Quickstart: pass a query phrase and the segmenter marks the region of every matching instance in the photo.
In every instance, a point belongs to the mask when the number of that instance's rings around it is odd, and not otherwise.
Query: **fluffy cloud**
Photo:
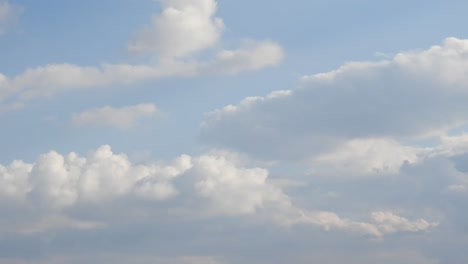
[[[7,30],[10,25],[18,16],[20,12],[20,8],[11,4],[8,0],[1,0],[0,3],[0,36],[4,34]]]
[[[8,166],[0,166],[0,195],[8,199],[20,200],[33,202],[54,208],[60,208],[69,207],[81,202],[90,203],[98,203],[121,196],[132,195],[152,200],[163,200],[178,194],[170,181],[192,167],[190,157],[184,155],[175,160],[172,165],[164,165],[156,164],[142,165],[132,164],[124,154],[114,154],[108,146],[103,146],[83,157],[72,153],[64,156],[54,151],[41,155],[35,163],[31,164],[20,161],[14,161]]]
[[[452,194],[446,187],[458,183],[457,179],[466,177],[466,173],[456,172],[453,166],[442,166],[440,156],[433,156],[419,162],[404,165],[400,173],[389,181],[369,186],[369,177],[338,191],[344,198],[330,198],[324,203],[307,195],[320,193],[315,186],[328,187],[327,183],[304,178],[309,184],[303,192],[288,188],[288,193],[272,180],[269,170],[252,166],[249,161],[234,153],[215,151],[192,157],[183,155],[170,163],[155,161],[144,164],[132,164],[124,154],[113,153],[109,146],[103,146],[83,157],[74,153],[62,155],[52,151],[41,156],[33,163],[15,161],[6,166],[0,166],[0,233],[0,262],[15,263],[15,256],[2,260],[8,250],[14,248],[22,255],[38,245],[46,254],[39,257],[49,259],[47,253],[54,257],[48,263],[100,263],[98,254],[116,254],[108,249],[121,248],[126,257],[115,262],[157,263],[207,263],[233,259],[241,253],[256,252],[266,245],[289,242],[299,245],[314,243],[346,243],[384,250],[386,246],[396,243],[410,243],[417,239],[439,239],[454,219],[464,219],[462,211],[449,210],[447,205],[460,203],[460,196],[455,200],[448,200]],[[88,262],[74,257],[77,252],[82,256],[93,256]],[[170,257],[176,254],[180,256],[201,255],[219,257]],[[154,256],[142,257],[147,248]],[[251,242],[248,249],[239,246]],[[441,199],[439,190],[447,195]],[[445,161],[451,157],[443,156]],[[25,246],[15,247],[19,243]]]
[[[214,46],[218,41],[224,27],[222,20],[214,16],[217,8],[217,4],[215,0],[162,0],[164,10],[161,15],[157,15],[153,17],[152,25],[138,33],[132,41],[129,47],[130,51],[141,53],[142,52],[154,52],[160,56],[163,60],[179,57],[184,57],[191,54]]]
[[[31,223],[16,222],[12,224],[19,233],[40,232],[54,227],[87,229],[105,226],[111,219],[87,217],[76,219],[67,214],[73,208],[89,208],[84,210],[96,210],[123,201],[134,201],[144,203],[169,199],[178,195],[183,197],[179,202],[178,207],[194,216],[201,213],[213,216],[263,216],[277,224],[289,226],[299,224],[308,224],[329,229],[336,229],[379,237],[387,233],[402,231],[415,232],[428,229],[435,225],[421,220],[412,222],[388,212],[374,215],[374,223],[360,222],[340,218],[336,213],[324,211],[310,211],[296,207],[282,189],[268,180],[269,173],[266,169],[246,167],[228,155],[210,153],[193,158],[183,155],[168,165],[161,165],[161,161],[148,164],[132,164],[124,154],[114,154],[108,146],[103,146],[83,157],[72,153],[64,156],[52,151],[40,156],[35,163],[30,164],[22,161],[14,161],[8,166],[0,166],[0,195],[4,200],[18,205],[17,209],[32,214]],[[28,211],[31,205],[37,210]],[[90,211],[87,215],[95,214]]]
[[[222,19],[214,17],[218,3],[213,0],[169,0],[162,1],[163,9],[161,14],[154,17],[153,25],[137,34],[129,49],[140,52],[155,52],[160,57],[156,63],[151,63],[135,65],[126,63],[114,64],[102,64],[98,66],[82,66],[64,63],[50,64],[34,68],[30,68],[15,76],[6,76],[0,72],[0,108],[11,109],[10,105],[14,105],[36,97],[52,96],[60,92],[79,89],[96,88],[117,85],[128,85],[147,80],[152,80],[167,77],[178,77],[203,76],[217,74],[235,74],[245,71],[258,70],[262,68],[279,64],[284,56],[281,46],[271,41],[247,41],[242,47],[229,50],[214,50],[214,57],[199,60],[189,57],[197,52],[212,47],[218,43],[223,27]]]
[[[301,158],[312,156],[324,151],[328,151],[349,141],[370,138],[420,139],[442,134],[449,129],[468,123],[467,108],[468,92],[466,86],[468,82],[466,75],[467,68],[468,40],[447,38],[442,46],[434,46],[425,51],[399,53],[393,59],[376,62],[355,62],[347,64],[335,71],[304,77],[299,89],[276,92],[266,97],[249,97],[237,105],[231,105],[208,114],[202,126],[201,137],[205,142],[223,145],[234,149],[256,154],[262,157],[274,159]]]
[[[265,214],[279,224],[289,226],[300,224],[308,224],[330,230],[335,229],[380,238],[387,234],[398,232],[416,232],[428,230],[439,225],[436,223],[430,223],[422,219],[414,221],[396,215],[391,212],[372,212],[371,222],[360,222],[342,218],[335,213],[327,211],[312,211],[303,209],[294,205],[289,197],[278,187],[268,180],[268,171],[260,168],[243,168],[241,164],[232,161],[223,156],[208,154],[194,159],[194,165],[190,173],[196,177],[195,189],[200,196],[209,199],[214,213],[229,215],[245,215],[256,213]]]
[[[221,213],[230,215],[255,213],[259,209],[271,207],[280,208],[283,206],[290,206],[289,198],[277,187],[267,182],[268,174],[268,170],[257,168],[243,168],[238,166],[233,162],[225,158],[227,157],[216,155],[205,155],[196,159],[193,171],[194,175],[198,179],[195,185],[197,191],[201,196],[210,200],[215,210]]]
[[[127,129],[131,127],[140,119],[148,116],[152,116],[158,113],[158,110],[154,104],[139,104],[139,105],[123,107],[121,108],[115,108],[108,106],[103,107],[94,109],[77,114],[72,115],[71,124],[78,126],[92,125],[105,126],[111,126],[120,128]]]

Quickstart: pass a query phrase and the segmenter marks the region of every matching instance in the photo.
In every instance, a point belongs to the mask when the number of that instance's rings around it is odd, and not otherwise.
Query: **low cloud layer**
[[[288,226],[300,223],[310,224],[328,229],[335,228],[381,238],[384,234],[402,231],[419,231],[428,229],[437,225],[421,220],[414,222],[388,212],[374,213],[372,218],[375,223],[357,222],[341,218],[335,213],[323,211],[310,211],[296,207],[286,193],[268,180],[269,171],[265,169],[245,167],[231,157],[213,153],[194,157],[183,155],[165,166],[158,162],[147,164],[132,164],[124,154],[114,154],[108,146],[103,146],[84,157],[73,153],[63,156],[54,151],[41,155],[36,162],[31,164],[20,161],[13,161],[9,166],[0,166],[0,194],[4,200],[19,205],[27,212],[30,205],[42,210],[36,213],[39,218],[31,221],[31,226],[23,226],[19,230],[40,231],[59,226],[82,228],[106,226],[111,219],[74,219],[66,213],[69,209],[84,206],[97,209],[125,200],[132,200],[151,203],[171,199],[188,199],[199,202],[190,206],[182,204],[179,210],[185,210],[187,214],[195,208],[207,215],[218,216],[257,216],[270,218],[269,222]],[[191,212],[192,217],[200,213]]]

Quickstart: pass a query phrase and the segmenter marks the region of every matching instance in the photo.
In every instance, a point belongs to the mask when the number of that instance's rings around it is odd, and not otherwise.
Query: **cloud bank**
[[[346,64],[335,71],[302,77],[300,88],[275,92],[265,97],[248,97],[237,105],[230,105],[208,114],[201,127],[201,137],[205,142],[226,147],[271,159],[298,159],[314,156],[321,152],[330,150],[350,141],[371,138],[383,141],[387,138],[401,140],[415,140],[443,135],[449,130],[468,123],[467,106],[468,94],[466,73],[467,69],[468,40],[449,38],[440,46],[434,46],[426,50],[413,52],[401,52],[389,60],[374,62],[354,62]]]
[[[404,231],[415,232],[429,229],[438,225],[424,220],[411,221],[390,212],[377,212],[372,215],[373,223],[359,222],[341,218],[335,213],[324,211],[313,211],[302,209],[294,205],[290,197],[280,188],[268,180],[269,171],[265,169],[245,167],[229,155],[210,153],[195,157],[183,155],[169,163],[156,162],[148,164],[132,164],[125,154],[114,154],[109,146],[103,146],[83,157],[73,152],[66,155],[61,155],[54,151],[41,155],[34,164],[16,160],[7,166],[0,166],[0,195],[7,204],[17,206],[15,210],[31,215],[31,222],[18,226],[17,222],[8,223],[17,228],[16,232],[42,232],[52,228],[62,227],[75,228],[92,228],[105,226],[113,222],[112,218],[106,219],[107,214],[97,218],[74,219],[70,212],[78,209],[98,211],[85,214],[91,216],[106,207],[111,208],[120,203],[119,209],[110,215],[127,212],[121,207],[127,203],[131,208],[171,199],[174,200],[173,208],[184,211],[191,218],[202,215],[214,217],[226,216],[265,217],[269,222],[287,226],[298,224],[309,224],[327,229],[333,228],[381,238],[384,234]],[[159,208],[169,213],[172,209],[169,202],[165,208]],[[191,205],[185,204],[184,200],[191,201]]]

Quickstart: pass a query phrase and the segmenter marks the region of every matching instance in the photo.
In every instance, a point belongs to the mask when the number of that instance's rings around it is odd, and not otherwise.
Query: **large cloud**
[[[234,74],[245,71],[258,70],[262,68],[279,64],[283,58],[284,54],[280,45],[274,42],[265,40],[256,40],[246,41],[241,47],[232,49],[217,49],[212,52],[215,56],[198,60],[189,56],[199,51],[212,47],[217,44],[222,32],[222,21],[218,18],[214,18],[217,4],[214,0],[168,0],[162,2],[164,7],[162,14],[155,16],[153,26],[139,33],[130,48],[139,51],[152,51],[158,54],[159,60],[144,64],[130,64],[126,63],[114,64],[103,63],[96,66],[83,66],[65,63],[53,63],[33,68],[29,68],[15,76],[10,76],[0,73],[0,110],[12,109],[14,105],[36,97],[51,96],[63,91],[119,85],[125,85],[167,77],[176,77],[203,76],[217,74]]]
[[[231,105],[208,114],[202,126],[201,135],[205,142],[217,144],[252,153],[268,158],[304,158],[332,148],[350,140],[372,138],[418,139],[442,134],[449,129],[468,123],[468,91],[467,87],[468,57],[468,40],[447,38],[442,46],[434,46],[427,50],[421,51],[400,53],[390,60],[375,62],[355,62],[347,64],[335,71],[303,77],[299,89],[275,92],[266,97],[250,97],[245,99],[238,105]]]
[[[364,178],[357,182],[337,183],[329,179],[339,196],[321,202],[320,191],[314,186],[329,187],[330,183],[304,178],[310,185],[301,193],[288,188],[288,193],[272,180],[269,169],[251,166],[249,161],[234,153],[215,151],[192,157],[183,155],[171,162],[156,161],[143,164],[134,164],[123,154],[113,153],[109,146],[103,146],[85,156],[73,153],[62,155],[52,151],[41,156],[33,163],[15,161],[6,166],[0,166],[0,244],[12,247],[21,241],[27,245],[45,244],[42,249],[52,253],[56,262],[74,261],[73,253],[101,254],[114,253],[108,247],[128,249],[128,259],[137,259],[138,251],[131,251],[128,243],[136,243],[135,248],[160,248],[151,259],[170,260],[171,253],[165,257],[156,257],[168,247],[179,255],[216,255],[228,260],[251,249],[239,248],[241,242],[256,241],[251,247],[295,238],[306,243],[325,240],[332,244],[338,241],[351,241],[355,244],[381,248],[382,243],[392,243],[414,239],[433,238],[440,228],[460,228],[466,225],[456,218],[464,218],[463,213],[447,206],[460,204],[461,193],[450,191],[449,186],[466,184],[466,173],[457,171],[456,165],[460,160],[451,161],[452,157],[462,157],[466,152],[466,137],[446,137],[442,145],[431,149],[428,155],[414,163],[407,163],[390,179],[380,177],[378,182]],[[209,259],[215,260],[219,258],[175,258],[181,261]],[[250,262],[266,257],[250,256]],[[66,249],[61,243],[76,245]],[[0,248],[0,262],[5,253]],[[94,256],[89,261],[94,261],[100,257]],[[371,241],[357,237],[370,237]],[[206,250],[193,251],[193,247]],[[234,246],[238,251],[226,249]],[[263,229],[271,229],[271,235]],[[27,248],[16,249],[24,252]],[[7,257],[6,261],[15,262]]]
[[[340,218],[337,214],[325,211],[310,211],[296,207],[282,189],[269,181],[267,169],[245,167],[229,155],[210,153],[193,158],[183,155],[167,166],[158,162],[147,164],[132,164],[124,154],[114,154],[108,146],[103,146],[83,157],[72,153],[64,156],[52,151],[39,157],[35,163],[31,164],[16,160],[8,166],[0,166],[0,194],[4,201],[18,205],[17,209],[34,214],[38,214],[32,224],[18,227],[23,232],[41,231],[55,226],[85,228],[104,225],[112,219],[99,218],[73,219],[73,215],[68,215],[66,210],[97,210],[126,200],[135,206],[139,204],[169,199],[178,195],[182,196],[178,207],[194,215],[201,214],[216,216],[250,216],[259,215],[264,216],[278,224],[287,226],[304,223],[326,228],[335,228],[380,237],[389,232],[404,231],[418,231],[427,229],[436,225],[425,222],[411,222],[390,213],[383,213],[377,220],[378,225],[374,223],[358,222]],[[398,221],[378,220],[392,217]],[[29,211],[30,206],[36,207],[39,211]],[[397,223],[405,220],[403,226]],[[379,227],[384,222],[385,228]],[[86,215],[96,215],[91,212]],[[411,224],[415,228],[408,228]],[[183,179],[175,181],[178,177]]]

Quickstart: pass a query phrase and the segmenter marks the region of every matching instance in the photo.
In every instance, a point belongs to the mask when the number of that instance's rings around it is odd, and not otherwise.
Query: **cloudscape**
[[[405,1],[321,1],[138,0],[66,1],[0,0],[0,264],[127,264],[301,264],[318,263],[341,264],[401,263],[422,264],[468,264],[468,126],[468,58],[467,3],[453,0]]]

